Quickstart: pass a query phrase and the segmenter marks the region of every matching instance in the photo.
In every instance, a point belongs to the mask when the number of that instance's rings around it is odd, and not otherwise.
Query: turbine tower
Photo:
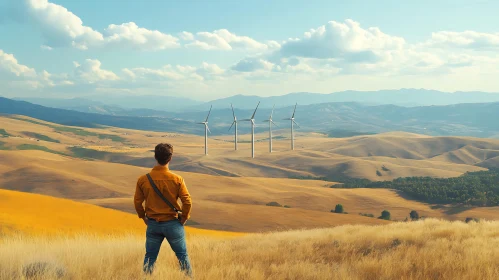
[[[263,121],[269,123],[269,152],[272,153],[272,125],[273,123],[276,127],[277,126],[273,121],[272,116],[273,118],[273,113],[275,108],[275,104],[272,110],[271,114],[268,120]]]
[[[243,120],[244,121],[249,121],[251,122],[252,130],[251,147],[252,145],[252,158],[256,157],[255,156],[255,137],[254,132],[255,126],[255,122],[254,118],[257,110],[260,103],[261,102],[259,102],[251,118]]]
[[[235,150],[238,150],[238,137],[237,122],[238,124],[232,104],[231,102],[232,113],[233,111],[233,117],[234,119],[232,124],[229,130],[229,132],[234,125],[235,131],[234,140],[235,146]]]
[[[297,104],[296,102],[296,104],[293,113],[291,117],[283,120],[290,120],[291,122],[291,149],[294,150],[294,124],[296,124],[299,129],[300,126],[295,122],[295,118],[294,118],[296,110]]]
[[[212,133],[211,132],[209,129],[208,124],[208,120],[212,109],[212,105],[211,104],[210,109],[205,121],[197,124],[204,124],[205,128],[205,155],[208,155],[208,132]]]

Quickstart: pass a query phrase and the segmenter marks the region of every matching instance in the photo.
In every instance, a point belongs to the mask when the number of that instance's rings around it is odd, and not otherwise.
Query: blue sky
[[[499,10],[499,1],[286,1],[138,1],[0,0],[0,96],[81,97],[99,94],[155,94],[188,96],[195,99],[207,100],[236,94],[277,95],[300,91],[327,93],[346,89],[365,90],[408,88],[428,88],[446,91],[472,90],[499,91],[499,83],[495,82],[499,67],[499,19],[494,12]]]

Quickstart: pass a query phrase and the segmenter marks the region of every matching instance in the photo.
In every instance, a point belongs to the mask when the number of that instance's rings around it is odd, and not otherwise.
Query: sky
[[[446,91],[476,91],[499,92],[499,18],[495,15],[499,8],[499,1],[489,0],[466,1],[462,0],[416,1],[382,0],[378,1],[284,0],[221,1],[99,0],[0,0],[0,95],[10,97],[82,98],[94,95],[156,95],[179,96],[205,101],[237,94],[268,96],[299,92],[329,93],[346,90],[370,90],[412,88],[422,88]]]

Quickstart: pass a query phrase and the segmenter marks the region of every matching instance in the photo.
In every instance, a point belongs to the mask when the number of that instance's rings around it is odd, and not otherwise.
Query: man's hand
[[[186,221],[187,223],[187,218],[186,218],[182,216],[181,215],[180,222],[182,225],[185,225]]]
[[[146,226],[147,224],[148,226],[148,222],[147,217],[143,217],[145,218],[142,218]]]

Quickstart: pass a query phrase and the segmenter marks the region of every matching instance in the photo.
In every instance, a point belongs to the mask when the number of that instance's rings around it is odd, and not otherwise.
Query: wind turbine
[[[273,113],[275,108],[275,104],[272,110],[271,114],[268,120],[263,121],[269,123],[269,152],[272,153],[272,124],[276,125],[277,126],[273,121],[272,116],[273,118]]]
[[[296,102],[296,104],[291,118],[283,119],[286,120],[290,120],[291,122],[291,149],[294,150],[294,123],[295,125],[296,123],[297,127],[301,127],[295,122],[295,118],[294,118],[296,110],[297,104]]]
[[[236,151],[238,148],[238,139],[237,122],[238,124],[232,104],[231,102],[232,113],[233,111],[233,116],[234,120],[229,130],[229,132],[234,125],[235,125],[235,133],[234,137],[235,149]]]
[[[254,132],[255,126],[255,122],[254,118],[257,110],[260,103],[261,102],[259,102],[251,118],[249,119],[245,119],[242,121],[250,121],[252,126],[252,138],[251,142],[252,150],[252,158],[256,157],[255,156],[255,137]]]
[[[208,153],[208,132],[212,133],[211,132],[209,129],[208,124],[208,120],[212,109],[212,105],[211,104],[210,109],[205,121],[197,124],[204,124],[205,128],[205,155],[209,154]]]

